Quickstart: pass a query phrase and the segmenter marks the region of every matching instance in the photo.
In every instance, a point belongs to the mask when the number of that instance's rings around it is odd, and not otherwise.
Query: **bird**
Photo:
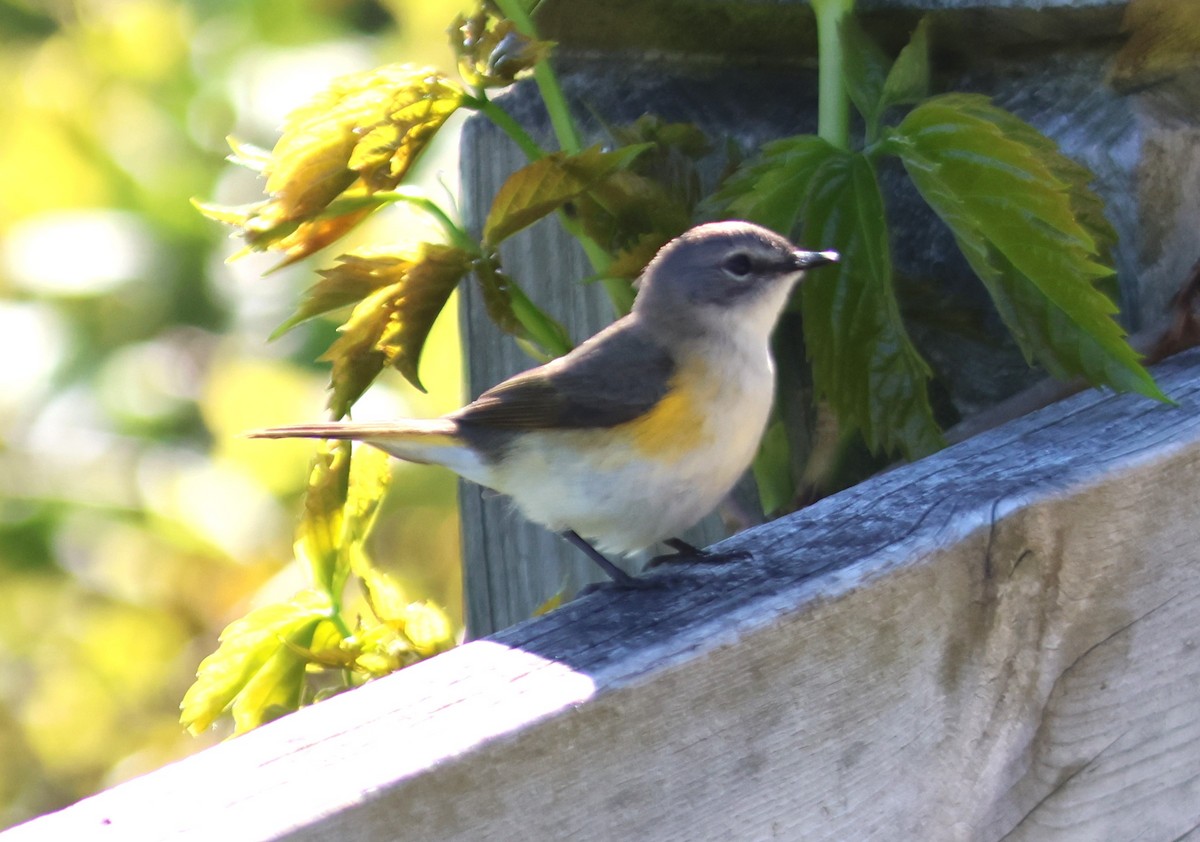
[[[562,356],[499,383],[462,408],[438,418],[361,422],[327,422],[268,428],[247,433],[256,438],[358,439],[404,461],[440,465],[473,482],[509,497],[526,518],[560,534],[602,568],[618,588],[646,587],[647,578],[630,576],[607,556],[628,555],[662,542],[688,557],[706,554],[675,536],[714,510],[750,466],[768,422],[774,395],[774,367],[769,340],[793,288],[808,270],[840,260],[836,251],[803,251],[785,237],[751,222],[733,220],[699,224],[665,244],[644,268],[630,312]]]

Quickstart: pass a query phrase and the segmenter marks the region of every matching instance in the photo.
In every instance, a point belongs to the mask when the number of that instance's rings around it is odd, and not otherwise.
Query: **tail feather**
[[[397,421],[369,422],[321,422],[260,429],[245,433],[246,437],[275,439],[286,438],[317,438],[343,440],[358,440],[372,443],[390,441],[413,441],[423,439],[444,438],[446,443],[460,443],[455,422],[441,418],[424,420],[408,419]]]
[[[270,428],[251,431],[244,435],[253,438],[279,439],[284,438],[314,438],[363,441],[405,461],[444,465],[461,474],[472,476],[482,464],[479,455],[460,437],[456,422],[442,418],[425,420],[413,419],[383,422],[322,422]]]

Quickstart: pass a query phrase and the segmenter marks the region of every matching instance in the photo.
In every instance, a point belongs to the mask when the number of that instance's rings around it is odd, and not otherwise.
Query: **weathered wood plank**
[[[1179,406],[1089,392],[857,486],[794,516],[738,536],[731,543],[754,553],[753,561],[677,572],[669,588],[635,593],[604,592],[301,712],[230,743],[2,835],[3,842],[61,839],[438,839],[1173,840],[1194,837],[1200,822],[1200,417],[1200,350],[1158,366],[1160,381]]]

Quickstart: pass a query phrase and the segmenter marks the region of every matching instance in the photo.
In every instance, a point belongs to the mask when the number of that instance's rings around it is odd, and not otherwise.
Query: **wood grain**
[[[754,553],[752,561],[668,572],[670,586],[642,593],[602,592],[279,721],[243,737],[0,836],[3,842],[50,839],[643,840],[1171,840],[1196,838],[1200,817],[1200,350],[1159,365],[1156,375],[1177,406],[1090,391],[830,498],[799,514],[734,537],[729,545]]]

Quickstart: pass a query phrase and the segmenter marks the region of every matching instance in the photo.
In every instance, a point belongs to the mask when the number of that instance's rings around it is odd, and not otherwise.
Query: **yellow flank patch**
[[[634,448],[647,456],[674,457],[691,451],[706,438],[707,402],[713,398],[702,388],[695,388],[706,380],[699,372],[689,372],[686,376],[682,372],[672,380],[667,394],[645,415],[616,428],[625,432]]]

